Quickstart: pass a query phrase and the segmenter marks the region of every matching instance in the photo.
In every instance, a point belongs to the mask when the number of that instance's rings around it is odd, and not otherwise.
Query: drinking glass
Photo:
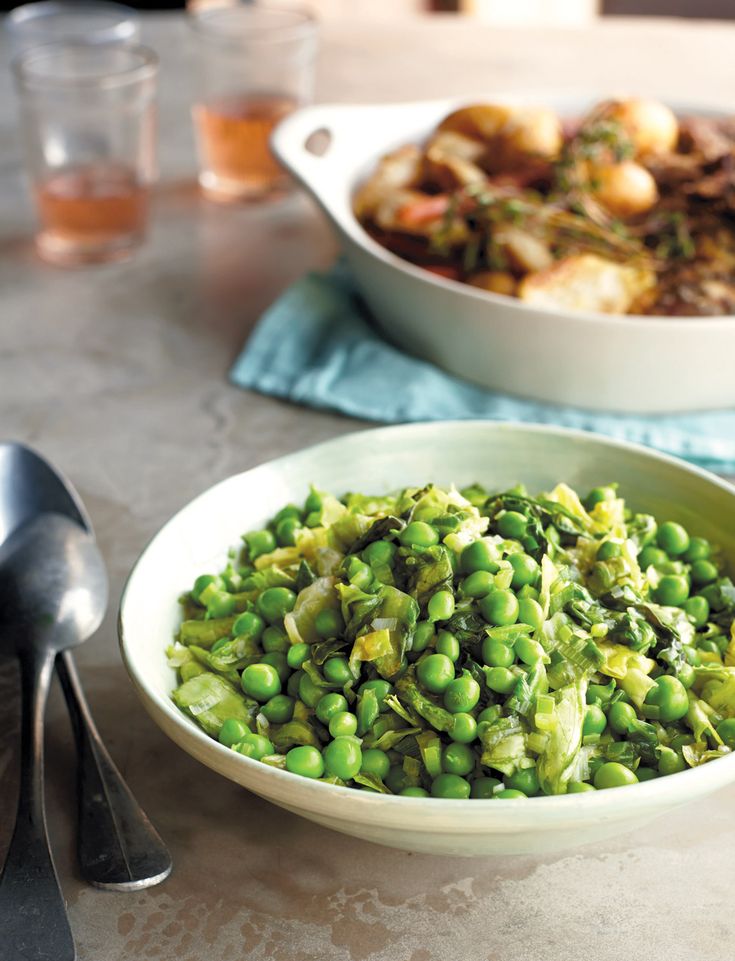
[[[5,18],[5,25],[15,55],[42,44],[61,41],[81,41],[93,43],[138,43],[140,30],[138,13],[128,6],[103,0],[42,0],[42,2],[27,3],[12,10]]]
[[[147,224],[149,187],[155,176],[155,102],[157,59],[153,52],[142,46],[63,42],[30,49],[12,64],[18,93],[27,165],[40,223],[36,239],[37,250],[45,260],[66,266],[125,258],[142,242]]]
[[[270,134],[279,121],[300,105],[312,100],[318,25],[308,12],[296,8],[241,5],[196,10],[191,16],[197,47],[200,95],[192,108],[200,162],[199,183],[205,195],[214,201],[225,202],[259,199],[279,193],[289,186],[289,179],[272,155],[269,145]]]

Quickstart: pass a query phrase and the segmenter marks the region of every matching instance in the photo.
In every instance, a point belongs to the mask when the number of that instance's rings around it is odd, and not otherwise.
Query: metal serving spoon
[[[130,890],[160,883],[171,871],[171,858],[159,836],[135,800],[105,748],[96,729],[83,694],[71,653],[66,651],[57,656],[56,665],[72,720],[78,751],[78,856],[81,873],[85,879],[96,886],[117,890]],[[52,511],[63,515],[91,536],[91,525],[81,501],[72,486],[36,452],[20,444],[0,443],[0,544],[13,531],[40,513]]]
[[[0,915],[3,938],[1,958],[65,961],[75,958],[75,949],[48,842],[44,803],[43,752],[45,707],[56,654],[84,640],[97,629],[103,618],[107,601],[107,579],[102,559],[89,532],[62,514],[44,513],[15,528],[0,547],[0,653],[16,655],[20,660],[22,689],[21,766],[17,818],[0,884]]]

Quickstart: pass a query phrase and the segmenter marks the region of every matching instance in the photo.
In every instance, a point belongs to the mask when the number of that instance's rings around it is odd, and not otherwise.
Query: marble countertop
[[[73,849],[74,759],[70,730],[57,690],[50,703],[47,747],[50,831],[81,961],[199,960],[344,961],[617,961],[624,957],[672,961],[730,961],[735,953],[732,891],[734,788],[664,817],[646,829],[594,848],[554,856],[470,861],[404,854],[339,836],[277,809],[205,769],[170,743],[144,714],[119,659],[115,629],[116,604],[124,578],[138,553],[164,520],[197,493],[219,479],[285,452],[364,426],[355,421],[296,408],[230,387],[226,371],[259,313],[285,285],[308,269],[329,265],[336,249],[326,224],[303,196],[269,207],[223,210],[199,200],[194,184],[194,152],[188,110],[192,92],[185,25],[179,15],[148,16],[143,38],[161,53],[161,175],[150,242],[127,264],[73,272],[39,264],[29,242],[33,221],[23,182],[7,62],[0,64],[0,433],[37,446],[73,479],[89,509],[111,576],[113,601],[103,628],[77,655],[90,703],[111,753],[172,850],[175,872],[162,886],[141,893],[111,894],[89,889],[76,874]],[[335,21],[325,25],[318,88],[320,100],[392,100],[473,91],[540,89],[650,92],[680,99],[707,99],[726,105],[735,90],[735,26],[667,21],[617,21],[583,30],[517,31],[478,27],[465,21],[440,18],[385,24]],[[9,839],[18,730],[15,673],[0,673],[0,855]]]

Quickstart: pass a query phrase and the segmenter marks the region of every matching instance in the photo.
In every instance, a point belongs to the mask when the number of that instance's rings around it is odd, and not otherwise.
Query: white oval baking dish
[[[351,207],[352,193],[380,156],[401,144],[423,139],[441,118],[470,98],[384,105],[318,105],[301,109],[282,122],[273,134],[272,147],[279,160],[316,200],[333,225],[360,290],[384,334],[397,345],[457,375],[496,390],[548,402],[608,411],[657,413],[722,408],[735,405],[735,379],[731,370],[735,354],[735,317],[665,317],[614,315],[544,309],[434,275],[396,256],[373,240],[356,220]],[[501,98],[504,102],[548,103],[563,116],[577,116],[603,97],[563,98],[542,95]],[[332,140],[321,157],[307,150],[307,141],[317,130],[327,131]],[[670,104],[678,114],[722,115],[722,111],[694,104]],[[474,97],[473,101],[499,100],[495,97]]]

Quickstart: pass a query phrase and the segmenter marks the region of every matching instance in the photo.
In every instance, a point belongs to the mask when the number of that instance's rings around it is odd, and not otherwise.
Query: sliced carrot
[[[400,207],[397,212],[396,217],[397,222],[404,226],[417,226],[434,220],[444,215],[448,209],[450,201],[449,196],[444,194],[428,195],[417,200],[412,201]]]

